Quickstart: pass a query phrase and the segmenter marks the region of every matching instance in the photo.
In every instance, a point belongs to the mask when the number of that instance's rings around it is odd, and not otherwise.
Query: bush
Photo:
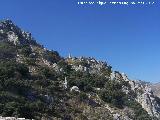
[[[106,82],[105,88],[100,91],[100,96],[102,100],[108,103],[110,103],[110,104],[119,108],[123,108],[126,95],[122,90],[122,88],[121,90],[122,86],[119,82],[108,80],[110,81]]]
[[[0,42],[0,59],[10,59],[15,57],[16,55],[16,50],[15,46],[10,43],[4,42]]]
[[[23,48],[20,49],[20,53],[24,55],[26,57],[28,57],[32,52],[32,51],[29,45],[25,45],[21,47]]]
[[[27,77],[29,73],[29,70],[26,66],[26,65],[19,63],[14,62],[16,61],[1,61],[0,64],[0,78],[7,78],[16,77],[18,73],[20,76]]]
[[[88,96],[85,94],[87,93],[81,92],[80,91],[79,98],[81,101],[88,99]]]
[[[39,73],[40,75],[47,79],[53,79],[54,81],[56,74],[55,76],[55,71],[46,67],[42,67],[41,69],[40,67]]]

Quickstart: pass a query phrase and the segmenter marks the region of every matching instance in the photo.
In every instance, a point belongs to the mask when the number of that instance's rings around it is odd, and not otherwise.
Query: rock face
[[[151,89],[147,84],[144,88],[143,86],[143,93],[142,94],[140,93],[136,93],[138,94],[137,99],[137,100],[142,106],[151,116],[155,116],[159,118],[160,118],[160,113],[159,109],[160,111],[160,106],[157,102],[154,95],[153,94],[152,90]]]
[[[156,100],[156,96],[153,93],[151,87],[148,85],[149,84],[141,81],[131,80],[127,77],[127,75],[123,73],[122,74],[118,72],[114,72],[111,74],[111,78],[112,80],[115,79],[120,80],[122,79],[129,82],[130,85],[132,90],[137,94],[136,101],[140,103],[142,106],[148,113],[149,114],[152,116],[154,116],[160,119],[160,106],[157,102]],[[126,91],[125,89],[126,94],[128,93],[127,89]]]
[[[152,116],[154,116],[158,118],[160,118],[160,104],[158,104],[156,100],[156,96],[153,93],[152,88],[148,85],[149,84],[141,81],[135,81],[129,80],[125,74],[122,74],[124,80],[128,81],[130,83],[131,87],[131,89],[135,91],[137,95],[136,99],[148,113],[149,114]]]
[[[77,57],[71,57],[70,54],[68,58],[66,58],[66,61],[69,62],[67,63],[71,65],[74,70],[79,71],[83,71],[88,72],[92,74],[103,74],[103,71],[107,70],[111,70],[111,66],[107,65],[107,63],[102,61],[98,61],[95,59],[91,57],[88,58],[84,57],[75,58]]]
[[[4,34],[5,36],[5,33],[7,38],[6,39],[8,38],[8,41],[12,42],[16,45],[32,44],[36,44],[36,41],[32,38],[31,33],[23,31],[17,26],[13,24],[14,23],[10,20],[4,20],[6,21],[1,21],[0,24],[0,34]]]

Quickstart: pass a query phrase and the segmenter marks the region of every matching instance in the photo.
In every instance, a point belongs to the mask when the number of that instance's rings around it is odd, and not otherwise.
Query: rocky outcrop
[[[111,77],[112,80],[122,80],[122,79],[126,81],[130,84],[131,88],[131,90],[133,90],[136,94],[136,98],[135,98],[137,102],[141,104],[143,108],[147,111],[149,115],[154,116],[158,118],[160,118],[160,106],[157,102],[155,97],[150,86],[146,83],[142,81],[132,80],[129,79],[126,74],[122,73],[122,74],[118,72],[112,72]],[[126,94],[130,93],[128,88],[123,88]]]
[[[157,102],[154,95],[153,94],[152,90],[151,89],[147,84],[146,86],[142,88],[143,92],[144,93],[137,92],[137,100],[148,113],[149,114],[152,116],[156,116],[156,117],[160,118],[160,113],[159,109],[160,111],[160,106]]]
[[[123,72],[122,75],[122,76],[125,81],[128,81],[131,86],[131,89],[137,94],[136,101],[140,103],[144,109],[148,112],[149,115],[154,116],[160,119],[160,104],[156,101],[156,97],[153,93],[152,89],[149,84],[142,81],[130,80],[128,79],[127,74],[126,76]]]
[[[9,40],[7,41],[12,42],[16,45],[20,45],[31,44],[36,44],[38,45],[34,39],[33,37],[32,39],[31,33],[27,32],[24,31],[19,28],[18,26],[14,25],[14,23],[10,20],[6,19],[8,20],[1,21],[0,24],[0,34],[4,34],[2,35],[7,39],[2,39],[5,40]]]
[[[71,56],[70,54],[68,58],[66,58],[66,62],[71,65],[74,70],[79,71],[89,72],[91,74],[103,74],[106,69],[107,71],[111,69],[111,65],[110,67],[106,62],[101,61],[97,61],[97,60],[91,57],[87,58],[88,57],[78,57],[80,58],[75,57],[71,57]]]

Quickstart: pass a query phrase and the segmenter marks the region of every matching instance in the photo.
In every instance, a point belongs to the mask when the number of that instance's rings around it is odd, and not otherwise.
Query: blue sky
[[[156,4],[152,6],[142,6],[138,5],[132,6],[100,6],[96,5],[90,6],[81,6],[77,4],[77,0],[0,0],[1,4],[0,11],[0,15],[1,19],[9,18],[15,22],[19,26],[25,30],[30,31],[39,43],[43,44],[46,47],[57,51],[63,56],[67,56],[69,52],[74,56],[90,56],[94,57],[99,60],[107,61],[116,70],[127,73],[131,79],[139,79],[152,82],[160,82],[160,52],[160,4]]]

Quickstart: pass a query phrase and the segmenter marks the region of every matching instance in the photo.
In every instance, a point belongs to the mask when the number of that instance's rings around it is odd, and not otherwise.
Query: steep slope
[[[152,91],[148,85],[138,81],[128,79],[127,75],[121,73],[117,71],[112,71],[112,67],[105,62],[99,61],[93,58],[82,57],[78,58],[69,56],[68,58],[64,58],[59,55],[58,52],[48,50],[41,45],[37,43],[30,33],[23,31],[10,20],[0,21],[0,116],[6,116],[23,117],[31,119],[51,119],[55,120],[59,119],[66,120],[73,120],[71,119],[81,120],[145,120],[160,119],[160,102],[159,98],[153,95]]]

